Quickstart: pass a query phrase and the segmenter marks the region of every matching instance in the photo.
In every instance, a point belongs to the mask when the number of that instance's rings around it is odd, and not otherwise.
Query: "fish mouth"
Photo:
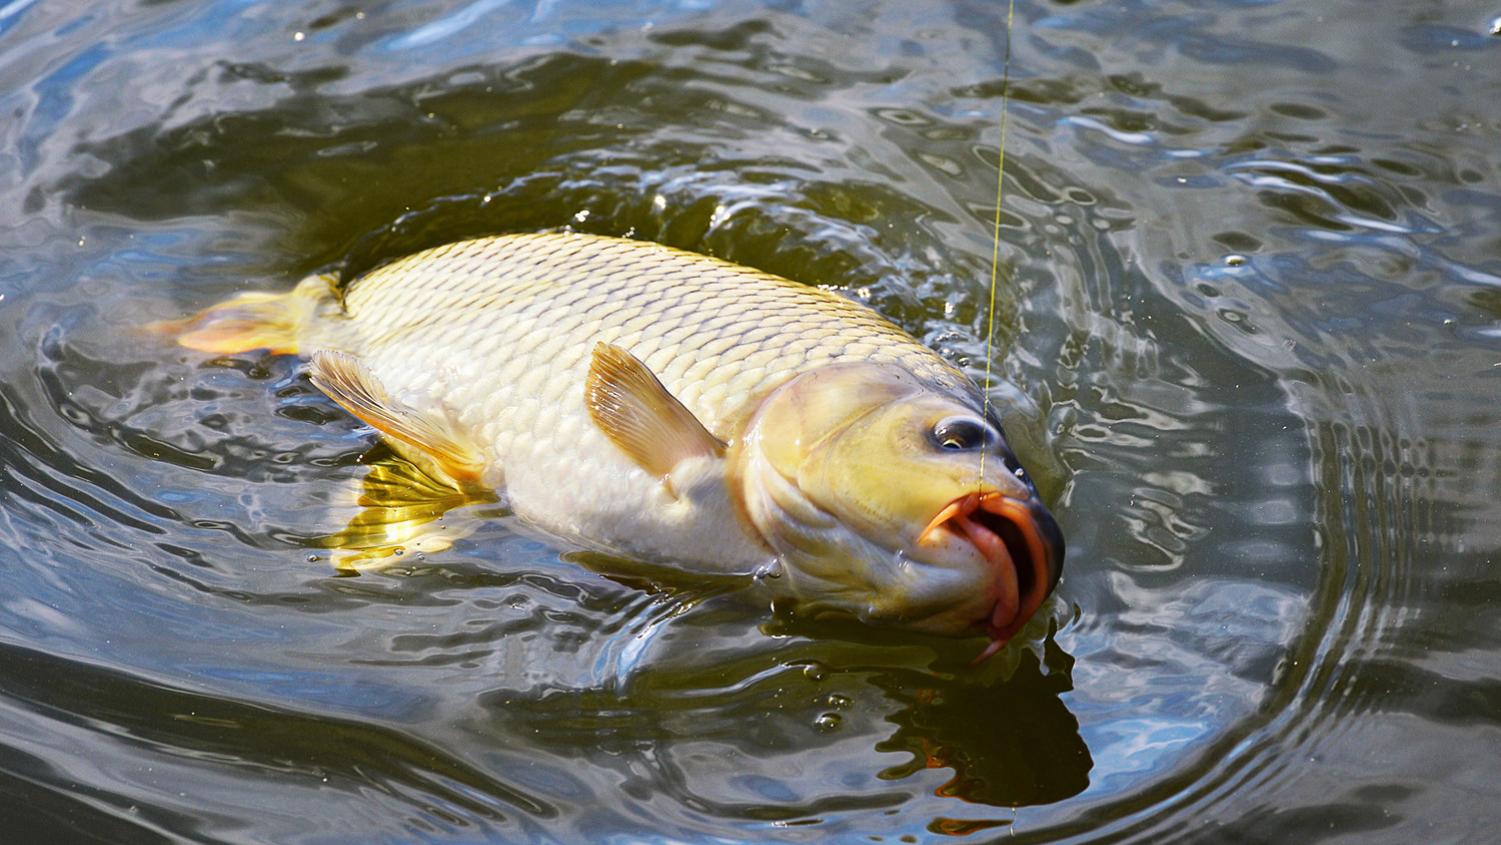
[[[992,572],[998,597],[984,623],[992,641],[974,662],[982,662],[1000,650],[1026,623],[1041,606],[1060,578],[1064,548],[1061,534],[1051,515],[1035,501],[1012,498],[998,492],[974,492],[958,498],[941,509],[919,536],[919,543],[940,527],[967,539],[986,561]]]

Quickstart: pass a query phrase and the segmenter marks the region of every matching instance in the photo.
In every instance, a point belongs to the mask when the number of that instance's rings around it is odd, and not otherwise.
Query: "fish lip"
[[[979,663],[996,653],[1031,619],[1055,587],[1060,577],[1064,548],[1061,533],[1051,516],[1036,500],[1014,498],[995,491],[968,493],[952,501],[938,512],[919,537],[919,543],[940,526],[970,541],[994,572],[997,598],[984,624],[992,641],[974,662]]]

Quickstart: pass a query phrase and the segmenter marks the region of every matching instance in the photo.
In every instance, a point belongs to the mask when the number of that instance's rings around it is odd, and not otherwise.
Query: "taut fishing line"
[[[995,209],[993,227],[993,245],[988,294],[988,305],[985,336],[985,370],[983,384],[983,417],[988,421],[990,416],[994,325],[999,258],[1001,215],[1009,94],[1009,77],[1012,53],[1011,40],[1013,25],[1015,0],[1009,0],[1006,23],[999,138]],[[988,449],[982,449],[980,455],[980,481],[982,486],[984,481],[985,460]]]

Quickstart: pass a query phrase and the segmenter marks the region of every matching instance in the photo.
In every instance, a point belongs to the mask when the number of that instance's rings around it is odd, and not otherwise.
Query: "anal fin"
[[[370,462],[370,469],[350,498],[356,511],[342,530],[319,539],[318,545],[329,550],[335,569],[348,574],[413,565],[426,555],[444,551],[477,528],[482,516],[462,511],[470,505],[495,503],[497,497],[489,491],[455,486],[447,480],[432,477],[417,466],[382,447],[376,447],[385,455]]]

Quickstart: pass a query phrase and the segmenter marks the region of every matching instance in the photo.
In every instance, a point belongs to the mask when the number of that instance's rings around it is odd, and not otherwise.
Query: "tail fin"
[[[239,294],[186,319],[154,323],[146,328],[153,333],[173,336],[180,345],[192,349],[218,354],[230,354],[263,348],[273,353],[297,353],[303,328],[317,312],[320,304],[333,301],[332,285],[335,279],[332,274],[309,276],[287,293],[250,292]]]

